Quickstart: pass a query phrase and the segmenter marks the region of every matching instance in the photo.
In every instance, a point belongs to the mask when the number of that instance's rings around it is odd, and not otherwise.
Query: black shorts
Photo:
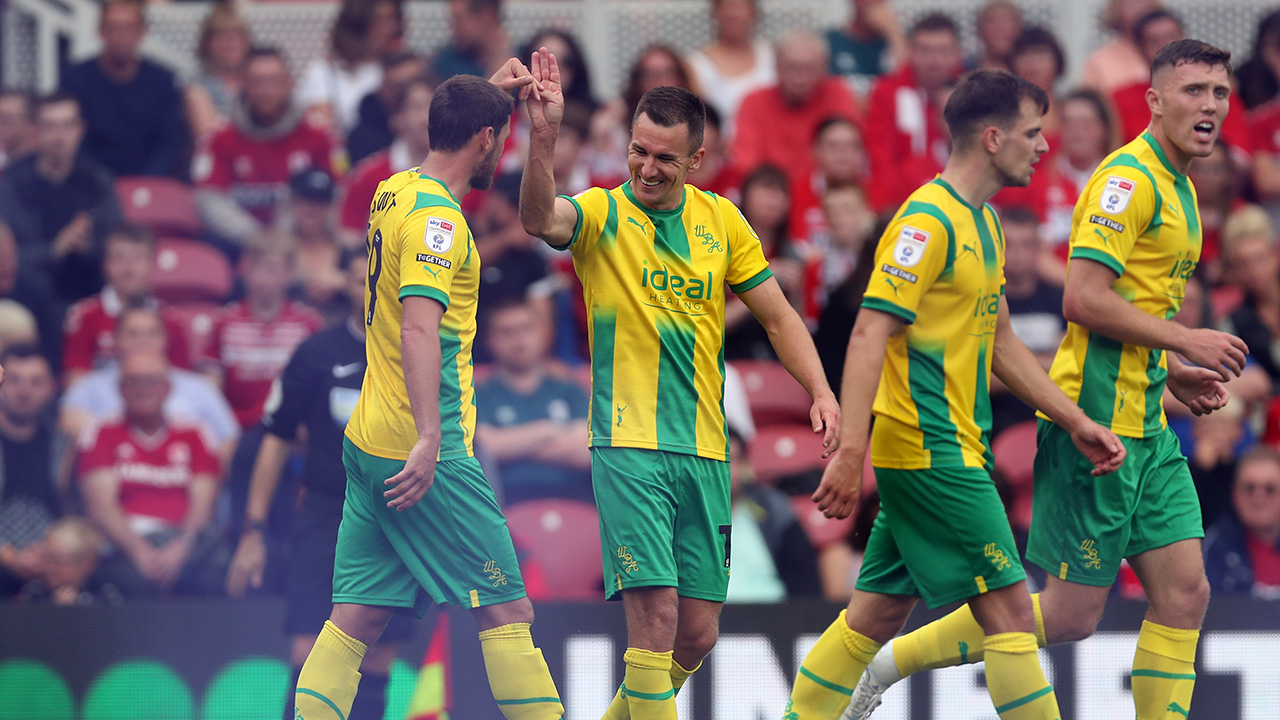
[[[284,625],[285,632],[291,635],[317,635],[331,614],[336,541],[343,510],[343,498],[307,493],[294,518],[290,541],[290,553],[287,574],[287,608]],[[381,642],[400,642],[413,637],[415,623],[412,615],[398,613],[391,620],[381,638]]]

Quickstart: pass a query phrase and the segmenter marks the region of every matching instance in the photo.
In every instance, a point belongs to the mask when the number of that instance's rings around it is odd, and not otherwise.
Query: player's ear
[[[690,172],[696,171],[699,168],[702,161],[705,156],[706,152],[704,147],[701,147],[691,155]]]
[[[480,138],[480,151],[485,154],[491,149],[496,141],[497,135],[497,130],[492,127],[484,127],[478,134]]]
[[[1003,132],[997,125],[989,125],[982,132],[981,141],[984,148],[988,153],[993,154],[997,153],[1003,141]]]
[[[1150,86],[1146,89],[1144,97],[1149,109],[1153,116],[1158,115],[1162,115],[1160,108],[1160,92],[1154,88],[1155,83],[1153,81]]]

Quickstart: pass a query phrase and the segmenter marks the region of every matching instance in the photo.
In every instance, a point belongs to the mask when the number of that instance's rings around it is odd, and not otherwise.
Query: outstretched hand
[[[564,98],[560,82],[561,78],[556,57],[548,51],[545,46],[532,54],[530,68],[533,79],[530,95],[526,103],[533,132],[558,131],[564,110]]]
[[[527,99],[533,87],[535,81],[528,68],[517,57],[512,57],[489,78],[489,82],[505,92],[509,92],[519,89],[519,96],[521,100]]]

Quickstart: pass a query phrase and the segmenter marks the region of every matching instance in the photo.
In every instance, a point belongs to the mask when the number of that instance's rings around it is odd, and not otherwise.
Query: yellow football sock
[[[916,672],[983,661],[985,636],[984,631],[973,615],[967,603],[946,616],[893,640],[893,656],[897,669],[903,678]],[[1031,595],[1036,627],[1036,637],[1039,648],[1047,645],[1039,594]]]
[[[330,621],[326,621],[300,672],[295,694],[295,714],[298,720],[346,720],[353,704],[361,676],[358,670],[366,650],[366,645],[350,637]]]
[[[865,667],[874,657],[881,645],[851,629],[846,620],[846,611],[842,610],[836,620],[827,628],[801,664],[782,720],[828,720],[839,717],[850,702],[853,689]]]
[[[1137,720],[1163,720],[1176,714],[1186,717],[1189,713],[1195,681],[1194,662],[1199,635],[1199,630],[1178,629],[1144,621],[1139,636],[1133,664],[1132,685]]]
[[[479,637],[491,691],[504,717],[510,720],[560,720],[565,712],[541,651],[533,645],[529,623],[514,623],[479,632]]]
[[[659,653],[636,648],[628,648],[624,654],[625,668],[624,680],[620,691],[627,699],[630,718],[637,720],[673,720],[677,718],[672,677],[672,652]]]
[[[601,720],[629,720],[630,712],[627,700],[619,688]],[[684,669],[673,657],[670,674],[674,692],[678,695],[679,691],[688,678],[701,667],[701,662],[692,669]]]
[[[1002,720],[1060,720],[1060,714],[1053,688],[1046,680],[1039,662],[1036,638],[1032,633],[1011,632],[987,636],[984,641],[987,684],[994,705]]]

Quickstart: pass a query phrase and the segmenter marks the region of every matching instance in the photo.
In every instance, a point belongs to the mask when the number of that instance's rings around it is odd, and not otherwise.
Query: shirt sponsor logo
[[[1135,188],[1135,183],[1131,180],[1118,176],[1108,176],[1100,200],[1101,209],[1108,214],[1116,214],[1126,209],[1131,199],[1132,194]]]
[[[918,276],[886,263],[882,265],[881,271],[914,284],[918,282]]]
[[[416,256],[417,261],[437,265],[446,269],[450,269],[452,266],[450,260],[436,256],[420,253],[419,252]]]
[[[443,218],[428,217],[424,240],[428,249],[435,253],[442,253],[448,251],[452,246],[456,227],[454,222]]]
[[[1099,215],[1094,214],[1089,216],[1089,222],[1111,229],[1117,232],[1124,232],[1125,228],[1124,224]]]
[[[899,235],[894,251],[894,259],[897,264],[904,267],[910,267],[919,263],[923,256],[926,245],[931,235],[927,232],[908,225],[903,227]]]

